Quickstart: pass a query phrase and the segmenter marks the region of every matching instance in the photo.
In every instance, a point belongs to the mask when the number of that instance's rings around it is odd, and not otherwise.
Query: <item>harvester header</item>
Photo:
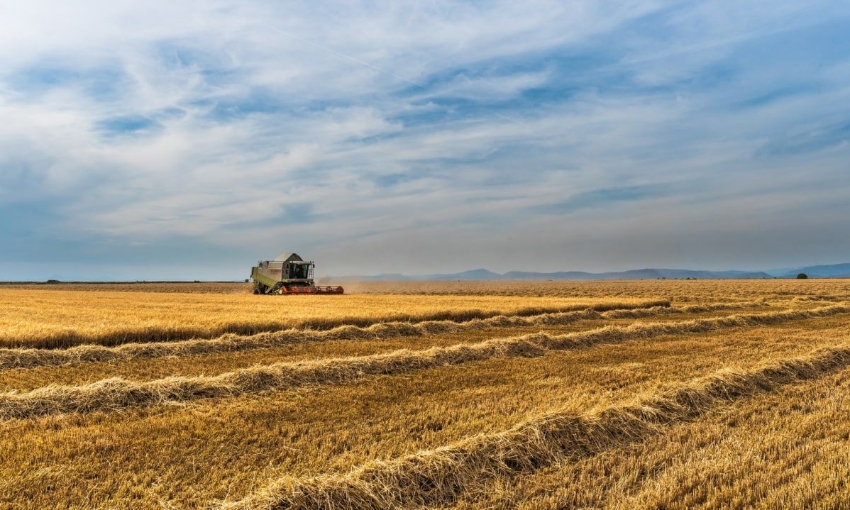
[[[343,294],[344,290],[342,286],[315,286],[313,275],[315,265],[313,261],[305,261],[295,253],[286,252],[281,254],[272,261],[259,261],[257,265],[252,268],[251,277],[254,283],[254,294],[277,294],[281,295],[296,294]]]

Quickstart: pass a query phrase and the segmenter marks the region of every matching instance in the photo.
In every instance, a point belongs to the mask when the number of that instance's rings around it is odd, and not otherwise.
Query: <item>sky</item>
[[[385,1],[27,1],[0,0],[0,280],[93,280],[244,279],[254,263],[290,250],[316,262],[318,275],[451,272],[483,267],[495,271],[619,270],[648,267],[708,269],[765,269],[850,261],[850,3],[845,1],[730,1],[576,0],[512,2]]]

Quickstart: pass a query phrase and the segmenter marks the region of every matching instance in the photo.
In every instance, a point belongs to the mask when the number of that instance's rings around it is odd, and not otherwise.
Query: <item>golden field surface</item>
[[[147,290],[144,286],[127,287],[135,291],[106,290],[97,285],[95,292],[79,285],[67,289],[63,286],[19,288],[0,288],[0,345],[8,347],[61,347],[89,343],[112,345],[137,341],[162,341],[203,337],[210,338],[227,333],[248,334],[291,328],[309,328],[326,329],[344,324],[367,325],[378,322],[441,319],[463,319],[504,314],[526,314],[581,309],[593,304],[642,303],[640,298],[587,299],[562,296],[531,297],[525,296],[440,295],[424,299],[415,295],[375,295],[353,294],[340,297],[312,295],[287,303],[286,313],[281,313],[280,303],[265,296],[253,296],[244,284],[216,285],[211,288],[242,292],[219,293],[194,293],[189,300],[184,293],[156,291],[169,286],[158,284]]]
[[[244,284],[79,284],[0,285],[0,508],[340,508],[850,508],[850,312],[850,280],[660,281],[616,282],[430,282],[348,284],[343,296],[253,296]]]

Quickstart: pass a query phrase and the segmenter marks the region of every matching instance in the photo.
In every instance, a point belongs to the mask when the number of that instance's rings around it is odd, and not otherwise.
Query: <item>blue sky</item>
[[[318,274],[431,273],[486,267],[494,271],[615,270],[645,267],[762,269],[850,261],[850,6],[838,1],[719,1],[385,2],[120,1],[5,2],[0,13],[0,279],[244,279],[252,263],[291,249],[318,262]]]

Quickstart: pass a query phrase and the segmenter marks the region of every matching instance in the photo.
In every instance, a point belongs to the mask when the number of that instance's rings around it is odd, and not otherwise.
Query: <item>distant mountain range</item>
[[[368,276],[340,276],[330,278],[335,281],[436,281],[539,280],[575,280],[579,281],[610,280],[671,279],[757,279],[778,277],[782,278],[795,277],[802,272],[811,277],[850,277],[850,263],[833,265],[822,265],[797,268],[787,268],[764,271],[741,271],[735,270],[719,271],[673,269],[657,269],[651,268],[612,272],[594,273],[578,271],[538,272],[512,271],[502,274],[483,269],[475,269],[457,273],[421,275],[383,274]]]
[[[779,270],[768,272],[775,276],[782,276],[793,277],[801,273],[804,273],[811,277],[850,277],[850,263],[841,263],[843,264],[809,266],[800,268],[792,269]]]

